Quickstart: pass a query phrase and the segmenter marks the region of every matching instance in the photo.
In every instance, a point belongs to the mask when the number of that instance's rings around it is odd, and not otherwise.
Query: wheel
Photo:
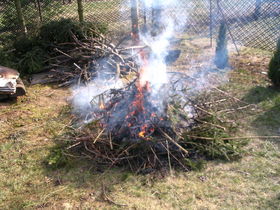
[[[18,78],[16,82],[17,82],[16,91],[16,92],[13,96],[15,97],[22,96],[26,94],[26,90],[24,84],[20,78]]]

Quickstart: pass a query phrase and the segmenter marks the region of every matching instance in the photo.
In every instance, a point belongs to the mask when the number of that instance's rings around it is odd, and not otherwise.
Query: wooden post
[[[17,14],[17,18],[22,32],[24,35],[27,35],[27,30],[25,22],[22,11],[21,2],[20,0],[14,0],[15,5]]]
[[[83,6],[82,0],[77,0],[78,8],[79,21],[82,23],[83,22],[84,22]]]
[[[131,0],[131,16],[132,32],[132,39],[135,45],[137,45],[139,41],[139,7],[138,0]]]

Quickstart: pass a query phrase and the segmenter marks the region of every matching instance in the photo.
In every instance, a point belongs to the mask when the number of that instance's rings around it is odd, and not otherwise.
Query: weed
[[[53,169],[53,170],[57,169],[62,168],[68,165],[69,167],[69,157],[66,156],[64,152],[65,150],[65,145],[58,145],[54,147],[50,150],[50,154],[47,157],[45,162],[49,168]]]

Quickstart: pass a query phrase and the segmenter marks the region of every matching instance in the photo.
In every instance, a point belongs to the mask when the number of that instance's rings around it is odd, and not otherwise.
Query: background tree
[[[23,14],[21,4],[21,0],[14,0],[16,10],[17,14],[17,19],[19,24],[21,28],[22,33],[26,35],[27,34],[27,30]]]
[[[39,27],[43,24],[48,22],[63,11],[62,3],[60,1],[46,0],[36,0],[32,1],[28,0],[14,0],[6,3],[3,9],[2,24],[3,30],[12,31],[11,37],[17,35],[18,29],[20,25],[20,29],[26,31],[26,27],[29,35],[31,35],[38,31]],[[21,10],[17,9],[21,7]],[[25,30],[23,27],[24,24]]]
[[[83,5],[82,0],[77,0],[78,8],[79,21],[82,22],[84,22]]]

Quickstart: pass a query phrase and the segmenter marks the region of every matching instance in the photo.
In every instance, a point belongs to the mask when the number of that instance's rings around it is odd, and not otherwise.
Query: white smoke
[[[96,116],[94,112],[99,110],[100,108],[100,103],[99,105],[100,100],[99,96],[108,91],[112,89],[119,89],[123,87],[124,85],[121,79],[120,79],[116,77],[111,77],[107,78],[101,73],[99,73],[98,76],[88,83],[89,84],[83,85],[77,85],[73,87],[72,88],[72,96],[71,100],[73,108],[74,113],[79,115],[84,119],[84,123],[89,123],[94,120]],[[102,99],[104,103],[106,103],[111,99],[109,98],[103,97]]]
[[[187,13],[174,13],[174,10],[170,10],[169,8],[175,8],[181,3],[176,0],[140,0],[146,11],[160,10],[159,12],[159,16],[151,18],[157,18],[153,21],[160,25],[154,25],[150,26],[150,30],[148,32],[140,33],[140,40],[146,45],[150,48],[149,57],[146,68],[145,75],[142,75],[142,78],[144,85],[147,81],[151,86],[151,100],[158,102],[158,111],[162,111],[160,107],[163,107],[163,104],[167,97],[166,92],[168,91],[163,91],[163,88],[167,86],[168,82],[167,67],[165,59],[168,54],[170,48],[172,47],[170,43],[171,39],[174,39],[176,33],[178,33],[184,30],[187,19]],[[155,28],[156,27],[158,31],[154,32]]]
[[[170,75],[167,74],[166,56],[171,48],[171,40],[176,38],[176,35],[182,33],[187,28],[186,25],[190,11],[193,7],[192,2],[184,3],[188,5],[184,7],[185,12],[181,12],[180,6],[183,3],[178,0],[139,0],[140,5],[144,5],[146,11],[152,11],[154,8],[160,10],[160,15],[156,22],[160,25],[157,25],[158,29],[155,34],[151,19],[148,24],[148,31],[143,32],[140,29],[140,40],[142,44],[149,47],[148,60],[144,61],[139,57],[140,66],[144,66],[146,70],[142,77],[143,83],[148,82],[151,87],[151,97],[150,99],[156,108],[159,115],[164,109],[164,105],[171,93],[166,87],[170,88],[170,83],[174,82],[174,78],[170,82]],[[88,85],[80,87],[73,87],[73,103],[74,111],[83,115],[86,116],[91,112],[98,109],[98,103],[93,104],[92,101],[97,96],[111,89],[117,89],[123,87],[124,85],[119,78],[116,78],[107,80],[101,75],[91,81]],[[190,75],[194,78],[191,82],[191,87],[187,86],[184,82],[178,82],[176,87],[173,91],[177,92],[184,98],[185,88],[189,88],[189,94],[196,94],[201,91],[205,90],[211,86],[208,75],[211,71],[211,60],[207,60],[208,67],[202,67],[201,71],[196,72],[197,69],[185,69],[185,71],[192,71]],[[124,8],[130,5],[130,1],[127,1]],[[175,80],[185,79],[176,76]],[[120,113],[115,113],[118,119]],[[120,110],[120,112],[125,112],[125,110]],[[122,13],[126,10],[122,9]],[[189,106],[187,109],[191,109]],[[204,56],[202,52],[202,57]]]

